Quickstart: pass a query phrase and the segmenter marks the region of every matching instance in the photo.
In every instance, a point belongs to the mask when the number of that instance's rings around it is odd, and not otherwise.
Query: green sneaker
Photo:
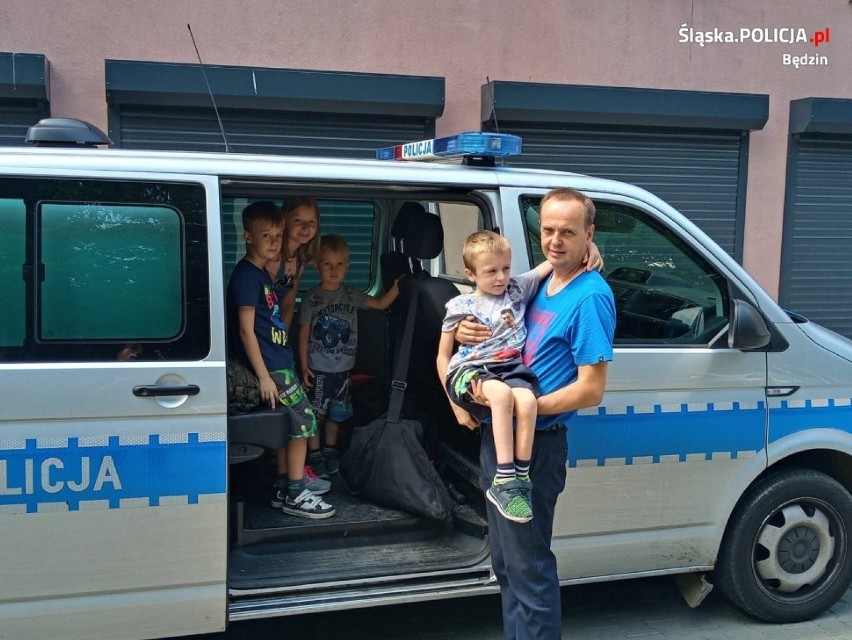
[[[522,494],[526,499],[528,503],[532,506],[532,499],[531,495],[533,486],[533,484],[528,474],[525,476],[517,476],[517,482],[521,485],[519,489]]]
[[[329,479],[329,471],[327,468],[325,459],[320,450],[314,451],[308,453],[305,464],[311,466],[314,474],[321,479]]]
[[[338,473],[339,467],[340,454],[335,448],[325,447],[322,451],[328,473],[332,475]]]
[[[533,516],[531,505],[523,491],[524,486],[532,486],[514,479],[500,483],[493,483],[486,492],[487,499],[494,504],[502,516],[514,522],[523,523],[529,522]]]

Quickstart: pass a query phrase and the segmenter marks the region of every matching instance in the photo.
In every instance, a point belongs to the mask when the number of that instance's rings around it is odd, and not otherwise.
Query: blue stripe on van
[[[659,463],[662,456],[672,456],[682,463],[689,456],[703,456],[707,460],[720,453],[735,458],[742,452],[755,452],[764,449],[766,413],[764,401],[745,409],[735,402],[718,411],[711,402],[701,406],[707,410],[692,410],[688,404],[682,404],[679,411],[664,411],[662,405],[655,405],[647,412],[638,412],[630,405],[623,413],[609,413],[606,407],[598,407],[596,415],[578,414],[568,423],[568,463],[570,467],[578,467],[578,461],[595,461],[602,467],[607,459],[623,459],[625,464],[633,464],[636,458],[646,458],[648,462]]]
[[[804,430],[821,428],[834,429],[846,432],[852,431],[852,402],[849,398],[810,399],[798,401],[790,400],[778,400],[770,401],[771,418],[770,423],[769,441],[774,442],[789,435]]]
[[[199,496],[226,493],[227,445],[225,441],[201,441],[197,433],[188,434],[187,441],[161,443],[158,435],[150,435],[146,444],[121,444],[118,436],[110,436],[105,446],[80,446],[78,438],[68,438],[67,447],[38,446],[36,439],[27,439],[23,449],[0,449],[0,505],[26,506],[27,513],[37,512],[39,504],[66,503],[68,510],[78,510],[83,501],[101,501],[101,508],[120,509],[122,500],[141,499],[141,506],[158,506],[163,498],[174,497],[192,504],[199,502]]]

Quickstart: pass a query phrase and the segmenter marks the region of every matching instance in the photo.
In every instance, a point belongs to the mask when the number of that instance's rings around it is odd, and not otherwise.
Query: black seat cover
[[[460,293],[449,280],[431,276],[420,267],[420,260],[436,258],[443,250],[443,229],[438,216],[427,212],[419,203],[408,202],[401,207],[391,232],[400,242],[401,249],[382,256],[383,279],[391,281],[398,276],[384,272],[386,265],[409,274],[400,281],[400,296],[391,307],[392,335],[398,336],[404,324],[410,298],[415,292],[419,294],[411,360],[408,373],[404,412],[406,416],[419,420],[423,424],[427,451],[433,454],[438,440],[446,428],[458,429],[436,368],[436,360],[446,302]]]

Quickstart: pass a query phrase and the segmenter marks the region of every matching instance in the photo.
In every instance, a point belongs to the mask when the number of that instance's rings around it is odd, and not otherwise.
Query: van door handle
[[[132,388],[132,391],[135,396],[142,397],[167,396],[185,396],[183,395],[193,396],[198,394],[200,390],[199,386],[195,385],[177,385],[173,386],[165,385],[139,385]]]

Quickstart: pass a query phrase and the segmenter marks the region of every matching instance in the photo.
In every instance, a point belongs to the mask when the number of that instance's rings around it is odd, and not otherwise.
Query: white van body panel
[[[227,498],[227,432],[224,390],[224,329],[220,321],[211,326],[211,352],[203,361],[0,363],[3,412],[0,423],[0,477],[0,524],[5,548],[0,565],[0,635],[22,639],[54,637],[133,638],[222,630],[226,622]],[[223,305],[218,212],[218,179],[204,175],[180,176],[151,172],[91,171],[76,159],[63,168],[30,170],[20,161],[2,170],[3,176],[24,175],[101,178],[113,180],[186,181],[205,185],[208,196],[211,304]],[[197,385],[201,391],[195,396],[136,397],[131,391],[138,385]],[[128,313],[146,313],[128,300],[120,302]]]
[[[232,183],[318,187],[391,185],[402,193],[461,187],[487,200],[496,225],[513,242],[513,270],[529,269],[528,236],[518,199],[564,185],[582,190],[594,199],[637,208],[672,231],[724,277],[739,298],[757,307],[787,348],[746,352],[725,346],[617,345],[602,405],[582,411],[569,425],[567,483],[556,509],[553,544],[562,583],[713,569],[729,519],[747,489],[771,466],[815,449],[852,455],[852,342],[818,326],[795,323],[731,258],[690,221],[650,193],[619,182],[557,172],[231,154],[11,148],[0,150],[0,175],[201,183],[206,194],[210,316],[210,352],[201,362],[0,363],[3,413],[0,417],[0,523],[5,547],[20,551],[0,555],[0,632],[16,638],[142,638],[223,630],[229,612],[232,620],[495,592],[487,561],[459,570],[321,585],[306,595],[296,587],[227,592],[228,520],[223,254],[220,189]],[[134,385],[198,384],[199,395],[145,398],[132,395]],[[181,463],[193,460],[195,478],[180,477]],[[193,485],[200,490],[180,493],[169,488]]]

